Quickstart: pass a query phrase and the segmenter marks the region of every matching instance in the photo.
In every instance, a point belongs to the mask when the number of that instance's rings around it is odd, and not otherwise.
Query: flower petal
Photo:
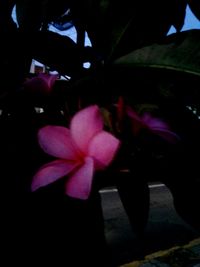
[[[73,139],[77,145],[84,154],[87,154],[88,146],[90,141],[92,137],[103,129],[103,120],[99,109],[98,106],[94,105],[89,107],[88,107],[78,112],[72,119],[70,129],[72,136]]]
[[[38,76],[38,78],[44,81],[49,91],[51,90],[55,82],[58,77],[58,75],[54,75],[45,73],[40,73]]]
[[[142,120],[147,127],[152,130],[155,128],[159,128],[165,130],[169,130],[169,125],[165,122],[158,118],[155,118],[150,115],[152,114],[146,113],[142,116]]]
[[[24,82],[24,84],[25,88],[32,92],[39,92],[44,94],[49,93],[50,93],[56,80],[59,77],[56,75],[51,75],[43,73],[40,73],[39,75],[32,78]]]
[[[70,135],[70,131],[67,128],[59,126],[51,126],[49,125],[44,127],[39,130],[38,135],[39,143],[42,149],[48,154],[55,157],[64,159],[73,160],[77,159],[77,155],[78,153],[76,148]]]
[[[42,187],[54,182],[60,178],[61,178],[66,175],[74,169],[77,165],[77,163],[72,161],[60,160],[56,160],[47,164],[46,164],[40,168],[38,172],[34,175],[31,186],[31,190],[34,191],[41,187]]]
[[[92,184],[92,180],[94,171],[94,162],[92,158],[88,157],[86,158],[85,159],[85,163],[76,171],[74,173],[67,181],[66,184],[66,189],[65,191],[67,195],[74,198],[83,199],[83,200],[88,199],[91,189]]]
[[[141,119],[137,113],[129,106],[126,107],[126,112],[129,117],[136,120],[137,121],[141,121]]]
[[[146,113],[145,113],[142,118],[143,121],[151,132],[158,135],[170,143],[175,143],[180,140],[179,136],[175,133],[171,131],[169,125],[165,122],[158,118],[155,118],[150,115],[152,114]]]
[[[131,118],[132,122],[132,130],[134,135],[138,135],[138,134],[142,128],[146,128],[146,124],[143,121],[139,116],[131,107],[127,106],[126,111],[127,115]]]
[[[104,168],[110,164],[118,150],[120,143],[120,141],[108,132],[103,131],[99,133],[91,140],[89,147],[88,155],[92,157],[97,161],[94,162],[98,164],[94,166],[96,169],[100,169]]]
[[[165,130],[158,128],[154,128],[152,131],[153,133],[158,135],[164,139],[168,142],[172,144],[174,144],[178,142],[179,140],[180,142],[180,137],[178,135],[171,131]]]

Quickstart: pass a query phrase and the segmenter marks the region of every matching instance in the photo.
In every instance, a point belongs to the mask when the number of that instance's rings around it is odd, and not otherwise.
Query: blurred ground
[[[184,245],[196,238],[200,237],[199,233],[193,229],[186,223],[184,222],[176,212],[173,206],[173,200],[170,192],[165,186],[160,184],[161,185],[151,185],[150,195],[151,201],[149,219],[145,232],[144,238],[139,240],[136,237],[132,230],[125,212],[123,208],[116,189],[105,190],[101,193],[105,223],[105,228],[106,236],[109,247],[112,262],[115,267],[132,261],[141,260],[147,255],[162,250],[166,250],[176,246]]]

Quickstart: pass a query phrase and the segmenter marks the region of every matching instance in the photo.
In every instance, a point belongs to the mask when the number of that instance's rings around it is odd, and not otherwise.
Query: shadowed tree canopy
[[[86,0],[64,0],[60,1],[50,0],[15,0],[9,1],[1,0],[1,31],[13,32],[12,36],[14,36],[15,27],[11,17],[11,12],[14,5],[16,5],[17,19],[19,26],[17,36],[18,42],[21,42],[20,46],[26,45],[27,52],[30,58],[40,59],[44,64],[49,66],[71,76],[80,69],[81,62],[92,62],[99,61],[107,64],[115,59],[125,55],[135,50],[154,43],[165,43],[165,37],[171,26],[175,27],[178,34],[184,24],[187,3],[195,15],[199,18],[199,0],[177,0],[151,1],[146,0],[140,1],[126,0],[121,3],[120,1],[108,0],[98,0],[94,1]],[[82,41],[78,45],[72,42],[67,36],[62,37],[58,34],[51,34],[48,30],[48,24],[61,18],[68,11],[69,15],[65,15],[65,21],[69,20],[77,29],[78,35]],[[84,42],[84,32],[87,32],[92,44],[92,50],[82,48]]]

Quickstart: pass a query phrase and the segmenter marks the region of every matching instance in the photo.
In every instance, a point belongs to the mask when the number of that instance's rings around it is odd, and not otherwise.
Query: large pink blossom
[[[70,129],[59,126],[46,126],[39,130],[38,137],[41,148],[48,154],[55,157],[57,159],[45,165],[37,172],[32,181],[32,191],[34,191],[41,187],[48,185],[63,177],[68,176],[66,180],[65,189],[66,194],[72,197],[82,199],[87,199],[90,193],[95,170],[103,170],[111,163],[119,147],[120,141],[109,133],[103,130],[103,122],[99,108],[95,105],[86,108],[78,112],[71,120]]]
[[[131,107],[127,107],[126,110],[127,115],[131,118],[132,122],[132,130],[134,135],[136,135],[143,129],[147,129],[153,133],[160,136],[160,137],[164,139],[170,143],[176,143],[179,139],[178,135],[171,131],[171,130],[168,124],[162,120],[158,118],[153,117],[150,113],[145,113],[140,117]]]

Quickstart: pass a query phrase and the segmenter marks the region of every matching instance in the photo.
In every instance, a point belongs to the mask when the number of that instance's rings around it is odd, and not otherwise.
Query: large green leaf
[[[200,30],[193,30],[174,34],[163,39],[162,43],[157,43],[135,50],[131,53],[119,58],[111,63],[113,64],[109,67],[106,79],[107,85],[110,89],[110,93],[127,96],[127,100],[136,103],[159,103],[167,101],[190,103],[198,103],[200,99]]]
[[[169,36],[160,44],[153,44],[149,46],[136,50],[131,53],[116,60],[113,64],[117,67],[124,68],[128,68],[132,67],[137,68],[143,68],[169,70],[195,75],[200,77],[200,30],[192,30],[190,31],[182,32],[182,33]]]

